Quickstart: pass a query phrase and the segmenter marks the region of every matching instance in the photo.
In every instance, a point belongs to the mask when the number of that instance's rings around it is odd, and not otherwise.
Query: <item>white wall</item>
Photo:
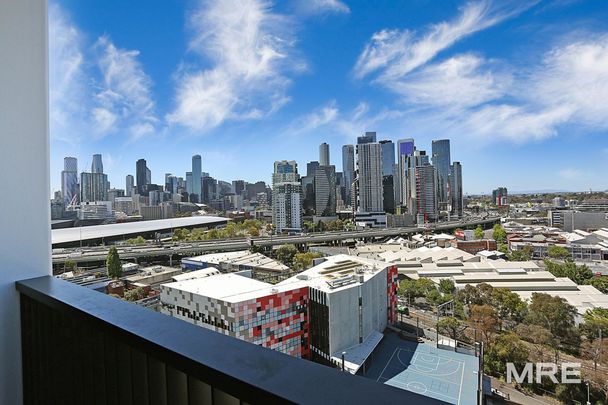
[[[0,215],[0,404],[17,404],[22,402],[19,303],[14,284],[16,280],[51,274],[50,245],[49,165],[47,52],[47,0],[0,0],[0,176],[3,189],[10,191],[2,201]]]

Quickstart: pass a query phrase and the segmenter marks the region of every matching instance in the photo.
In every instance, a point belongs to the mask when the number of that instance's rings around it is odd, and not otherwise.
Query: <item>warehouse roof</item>
[[[52,244],[55,245],[97,239],[136,235],[175,228],[201,226],[220,224],[226,223],[228,218],[209,216],[194,216],[189,217],[155,220],[89,226],[73,228],[52,229]]]

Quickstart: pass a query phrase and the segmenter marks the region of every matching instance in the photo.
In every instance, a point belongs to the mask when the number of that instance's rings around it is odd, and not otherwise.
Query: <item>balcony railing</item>
[[[314,404],[444,404],[442,402],[303,360],[298,359],[196,326],[61,280],[48,276],[17,282],[21,298],[21,320],[24,404],[231,404],[309,403]]]

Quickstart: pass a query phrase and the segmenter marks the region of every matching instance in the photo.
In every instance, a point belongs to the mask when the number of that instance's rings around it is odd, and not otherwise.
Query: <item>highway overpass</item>
[[[263,247],[268,247],[285,244],[303,245],[325,243],[334,243],[356,241],[367,241],[372,242],[389,237],[406,236],[417,233],[426,232],[439,232],[448,231],[458,228],[474,227],[478,225],[487,226],[499,221],[501,217],[493,217],[466,222],[466,223],[453,221],[424,227],[418,227],[370,229],[355,231],[324,232],[299,235],[250,238],[239,238],[190,242],[171,242],[160,244],[132,245],[121,245],[117,246],[121,259],[131,259],[182,256],[190,256],[219,251],[232,251],[248,249],[252,245]],[[92,247],[53,249],[52,264],[60,264],[69,259],[77,263],[96,262],[105,261],[110,246],[97,246]]]

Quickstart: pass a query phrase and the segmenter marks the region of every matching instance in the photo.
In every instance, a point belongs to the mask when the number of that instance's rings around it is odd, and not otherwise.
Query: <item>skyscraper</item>
[[[94,154],[93,157],[91,168],[91,173],[103,173],[103,169],[102,156],[101,154]]]
[[[319,147],[319,164],[322,166],[326,166],[330,165],[330,157],[329,146],[328,144],[324,142]]]
[[[289,161],[283,160],[274,162],[273,183],[273,196],[272,200],[273,222],[277,232],[282,232],[285,230],[301,230],[301,185],[299,182],[299,175],[297,172],[297,163],[294,161]]]
[[[395,191],[396,206],[402,206],[406,205],[406,190],[405,192],[406,185],[407,169],[406,161],[407,157],[413,155],[415,148],[414,139],[410,138],[405,139],[401,139],[397,141],[397,169],[394,181]]]
[[[407,210],[411,215],[416,215],[417,205],[416,183],[415,170],[416,167],[430,165],[428,156],[425,151],[415,150],[412,155],[402,156],[402,169],[404,174],[401,186],[402,188],[402,205],[407,206]]]
[[[352,205],[352,186],[354,178],[355,165],[354,150],[354,145],[343,145],[342,150],[342,169],[344,181],[345,191],[345,203],[348,207]]]
[[[382,140],[380,141],[382,152],[382,168],[383,176],[393,175],[394,166],[395,162],[395,147],[394,143],[390,140]]]
[[[450,151],[450,142],[447,138],[440,140],[436,140],[432,141],[432,163],[435,168],[437,177],[437,195],[438,205],[440,210],[446,210],[449,202],[450,204],[449,185],[449,176],[451,164]]]
[[[202,185],[201,181],[202,171],[202,161],[200,155],[194,155],[192,158],[192,189],[191,193],[197,195],[197,202],[200,202],[202,199],[202,194],[201,189]]]
[[[374,143],[376,142],[376,132],[365,132],[365,134],[357,138],[357,144]]]
[[[433,222],[437,220],[438,215],[437,206],[437,202],[436,185],[435,181],[437,177],[435,167],[431,165],[427,164],[426,165],[418,166],[413,169],[414,190],[415,194],[415,201],[413,213],[416,217],[417,223]]]
[[[383,203],[382,169],[382,152],[381,145],[375,142],[375,132],[368,132],[363,136],[358,138],[357,151],[357,168],[358,196],[357,212],[382,212],[384,208]]]
[[[78,182],[77,163],[77,159],[73,157],[64,157],[64,169],[61,173],[61,177],[62,197],[64,204],[67,205],[74,200],[74,197],[78,195]]]
[[[146,185],[150,183],[147,182],[148,177],[147,173],[148,171],[145,159],[139,159],[136,163],[136,180],[137,190],[138,194],[144,194],[146,190]]]
[[[314,176],[315,209],[316,215],[325,217],[334,216],[336,215],[336,177],[335,166],[331,165],[320,165],[316,170]]]
[[[108,201],[108,193],[109,185],[106,174],[102,173],[91,173],[83,172],[81,175],[80,188],[81,198],[81,202]]]
[[[450,181],[451,207],[451,213],[459,218],[462,218],[463,212],[463,199],[462,176],[462,167],[460,162],[453,162],[451,170]]]
[[[133,181],[133,176],[129,174],[127,174],[127,176],[125,179],[125,190],[127,194],[127,197],[132,197],[133,195],[133,190],[134,186]]]

